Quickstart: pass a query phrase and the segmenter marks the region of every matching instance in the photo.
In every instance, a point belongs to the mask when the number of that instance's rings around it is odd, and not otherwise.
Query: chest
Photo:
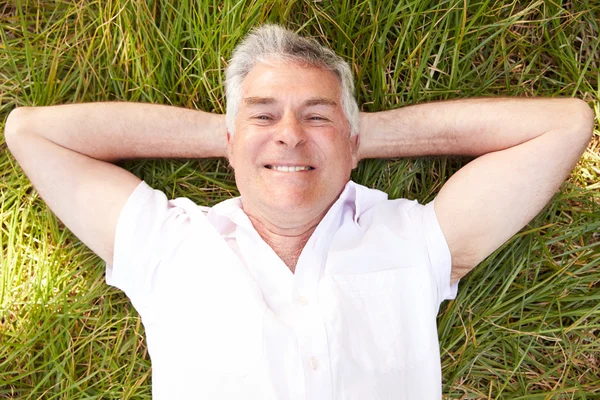
[[[204,251],[200,260],[193,242],[183,244],[168,266],[160,266],[156,298],[152,313],[144,317],[152,354],[160,358],[159,354],[193,352],[210,361],[210,369],[227,373],[248,373],[264,360],[269,348],[277,343],[289,343],[277,350],[300,356],[297,342],[318,343],[319,353],[355,360],[358,368],[373,374],[381,374],[418,364],[437,342],[435,323],[437,307],[434,300],[432,282],[423,256],[413,243],[396,244],[395,250],[390,250],[389,243],[378,239],[382,248],[365,255],[361,245],[342,250],[334,245],[330,251],[323,253],[305,253],[302,258],[292,257],[288,261],[296,263],[296,273],[292,275],[277,254],[253,253],[243,246],[228,246],[231,251],[226,257],[216,252]],[[164,342],[169,342],[168,351],[161,348]]]

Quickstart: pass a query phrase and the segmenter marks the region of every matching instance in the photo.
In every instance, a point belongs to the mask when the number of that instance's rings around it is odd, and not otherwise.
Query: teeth
[[[277,171],[286,172],[295,172],[309,170],[311,169],[311,167],[305,166],[273,166],[270,168]]]

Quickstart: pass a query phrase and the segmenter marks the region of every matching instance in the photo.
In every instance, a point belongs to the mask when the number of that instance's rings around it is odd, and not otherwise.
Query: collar
[[[341,194],[328,211],[317,227],[324,224],[329,225],[331,224],[326,222],[338,215],[341,209],[351,209],[354,223],[359,226],[360,216],[375,204],[388,198],[387,194],[379,190],[367,188],[352,181],[348,181]],[[221,234],[227,234],[233,231],[237,226],[253,229],[252,223],[242,209],[242,197],[236,197],[224,201],[212,207],[208,213],[207,217],[213,224]]]

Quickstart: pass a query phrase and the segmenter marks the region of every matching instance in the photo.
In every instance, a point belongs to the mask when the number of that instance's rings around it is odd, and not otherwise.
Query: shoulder
[[[153,188],[143,180],[131,194],[121,212],[117,225],[116,244],[129,241],[132,236],[136,238],[144,238],[139,245],[157,238],[162,242],[172,243],[183,240],[194,230],[193,226],[200,227],[208,225],[206,221],[210,207],[199,206],[188,197],[178,197],[170,199],[165,192]]]
[[[356,220],[365,223],[374,223],[393,226],[396,228],[400,226],[404,227],[408,224],[413,222],[417,223],[421,221],[422,213],[430,206],[421,204],[418,200],[405,198],[389,199],[387,193],[358,184],[354,183],[355,199]]]
[[[187,197],[181,197],[169,198],[166,193],[158,189],[153,188],[144,181],[141,181],[129,198],[123,211],[139,211],[147,213],[160,213],[165,210],[178,209],[185,213],[190,214],[201,213],[206,216],[212,207],[198,205],[194,201]]]

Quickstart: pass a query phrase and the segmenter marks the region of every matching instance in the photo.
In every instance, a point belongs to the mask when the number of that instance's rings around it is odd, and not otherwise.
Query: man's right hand
[[[226,139],[224,117],[220,115],[166,106],[136,103],[89,103],[60,106],[40,107],[24,107],[13,110],[6,121],[5,139],[9,148],[43,199],[64,224],[84,243],[106,262],[112,264],[116,226],[121,211],[128,198],[141,181],[135,175],[109,162],[127,158],[148,158],[153,157],[188,158],[220,157],[225,155]]]

